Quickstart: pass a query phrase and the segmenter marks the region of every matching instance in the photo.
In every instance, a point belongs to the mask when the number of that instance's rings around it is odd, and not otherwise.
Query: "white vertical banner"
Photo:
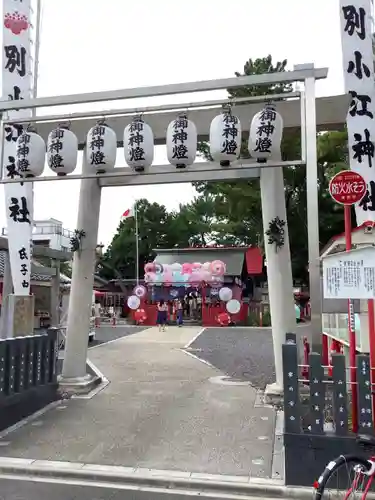
[[[3,0],[3,39],[2,62],[2,100],[19,100],[32,98],[33,72],[32,43],[32,35],[33,29],[31,21],[32,12],[31,0]],[[10,262],[15,295],[28,295],[30,291],[32,230],[33,226],[33,183],[23,182],[12,184],[5,184],[4,189],[8,239]],[[22,125],[6,126],[3,141],[3,178],[22,178],[24,171],[21,165],[17,165],[16,154],[16,141],[22,131]],[[24,118],[32,115],[31,110],[9,111],[8,119]],[[28,144],[23,144],[18,147],[28,148]]]
[[[367,191],[360,203],[356,205],[356,211],[357,225],[361,225],[364,221],[375,220],[375,131],[375,88],[374,61],[372,40],[373,28],[373,7],[372,0],[340,0],[340,17],[345,91],[352,97],[347,118],[348,142],[348,149],[350,168],[360,174],[365,180],[367,184]]]

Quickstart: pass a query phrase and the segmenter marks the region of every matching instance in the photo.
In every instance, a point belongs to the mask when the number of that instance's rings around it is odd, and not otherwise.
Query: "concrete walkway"
[[[157,469],[257,477],[271,477],[275,420],[274,409],[254,407],[257,391],[248,385],[220,383],[220,371],[187,354],[181,349],[196,337],[201,328],[187,327],[171,327],[164,333],[152,328],[89,350],[89,358],[111,382],[107,387],[90,400],[73,399],[64,402],[0,440],[0,456],[13,457]]]

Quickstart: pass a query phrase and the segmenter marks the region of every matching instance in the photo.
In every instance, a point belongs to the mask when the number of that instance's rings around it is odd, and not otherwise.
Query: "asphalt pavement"
[[[89,348],[99,345],[124,337],[135,334],[151,327],[123,325],[125,326],[115,326],[117,327],[109,326],[102,326],[95,329],[95,339],[89,344]]]
[[[120,338],[126,337],[130,335],[133,335],[151,327],[124,325],[126,326],[102,326],[96,329],[95,334],[95,340],[89,343],[89,350],[97,346],[102,345]],[[62,371],[63,360],[60,358],[57,362],[57,374],[60,375]]]
[[[256,406],[257,393],[250,385],[221,383],[221,372],[184,353],[182,349],[201,331],[200,327],[169,327],[166,332],[159,332],[157,328],[151,328],[89,350],[89,358],[111,383],[90,400],[76,399],[63,401],[60,405],[5,436],[0,452],[2,457],[15,457],[33,460],[44,460],[188,472],[242,476],[254,478],[270,478],[272,473],[273,446],[276,414],[273,408]]]
[[[265,389],[266,385],[275,382],[275,372],[272,337],[272,333],[271,329],[265,328],[251,328],[229,327],[227,328],[207,328],[189,347],[189,351],[197,357],[209,363],[223,372],[232,378],[250,382],[257,389]]]
[[[17,478],[13,479],[4,479],[0,478],[0,500],[40,500],[41,498],[57,500],[190,500],[195,497],[211,500],[214,498],[218,500],[239,499],[258,500],[265,496],[252,496],[240,493],[236,495],[225,492],[215,491],[190,491],[161,489],[158,491],[154,488],[142,488],[117,485],[107,485],[91,482],[75,484],[66,481],[62,482],[50,480],[48,482]],[[310,498],[311,493],[305,491],[303,496],[299,497],[307,499]],[[268,500],[271,495],[267,495]]]

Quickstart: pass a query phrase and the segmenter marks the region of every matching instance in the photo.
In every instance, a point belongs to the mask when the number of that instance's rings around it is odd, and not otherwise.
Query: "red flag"
[[[129,218],[134,216],[134,208],[132,207],[124,211],[122,215],[121,220],[125,220]]]

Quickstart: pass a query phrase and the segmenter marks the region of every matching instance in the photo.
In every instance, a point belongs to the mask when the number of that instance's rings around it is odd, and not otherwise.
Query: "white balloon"
[[[135,310],[139,308],[140,304],[140,298],[135,295],[131,295],[133,296],[129,296],[127,300],[127,304],[130,309]]]
[[[146,295],[147,291],[147,289],[142,285],[137,285],[134,289],[133,291],[134,295],[140,298],[144,297]]]
[[[231,300],[233,295],[233,294],[231,289],[227,287],[224,287],[220,289],[219,293],[219,297],[221,301],[227,302]]]
[[[238,300],[234,299],[227,301],[226,307],[227,311],[231,314],[236,314],[240,312],[241,306],[240,302]]]

